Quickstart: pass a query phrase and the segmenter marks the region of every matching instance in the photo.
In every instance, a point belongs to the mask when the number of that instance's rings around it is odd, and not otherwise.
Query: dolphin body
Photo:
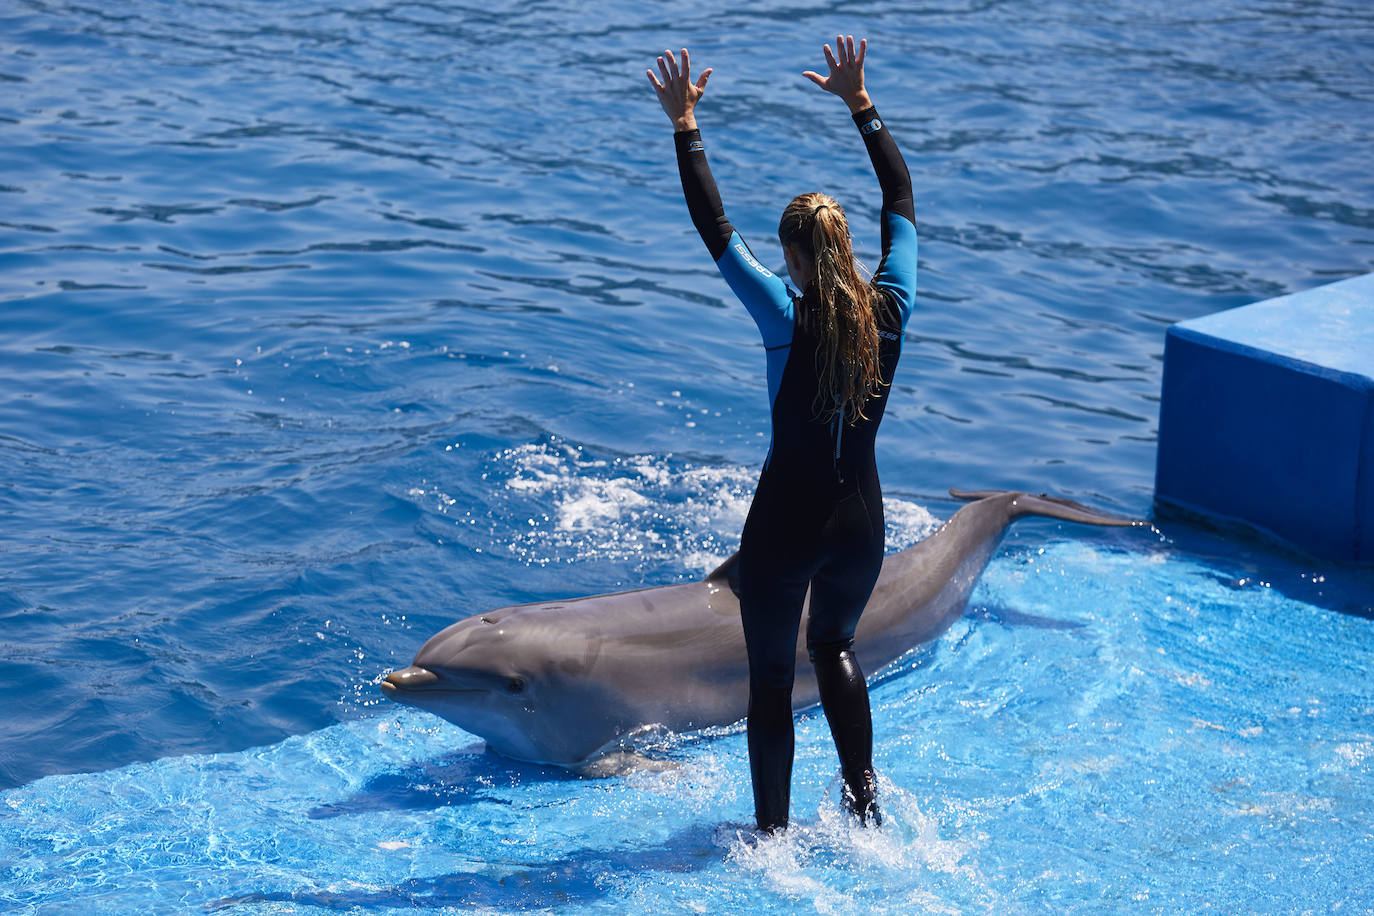
[[[491,749],[518,760],[585,768],[601,757],[620,749],[633,733],[653,724],[678,732],[734,723],[747,715],[748,665],[740,619],[735,554],[702,581],[577,599],[506,607],[461,619],[426,641],[410,667],[389,673],[379,685],[391,700],[425,709],[485,739]],[[1145,524],[1105,514],[1068,500],[1013,492],[950,490],[958,498],[973,500],[927,538],[883,561],[881,573],[857,628],[854,650],[864,671],[873,674],[917,645],[938,638],[962,613],[972,589],[1012,521],[1031,514],[1108,527]],[[814,678],[799,677],[792,700],[797,710],[819,702]],[[808,660],[803,619],[797,649],[798,667]]]

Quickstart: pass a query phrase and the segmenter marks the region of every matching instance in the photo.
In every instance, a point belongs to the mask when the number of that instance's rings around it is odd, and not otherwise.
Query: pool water
[[[836,766],[823,717],[806,714],[799,725],[793,826],[783,838],[758,841],[747,828],[751,812],[744,736],[738,727],[698,736],[664,736],[645,750],[669,769],[592,780],[496,757],[468,734],[424,713],[393,707],[258,749],[173,757],[99,773],[48,777],[5,792],[0,828],[7,849],[4,899],[8,907],[99,912],[194,909],[250,913],[450,909],[456,912],[982,912],[1239,912],[1366,911],[1371,907],[1369,769],[1373,757],[1370,620],[1297,600],[1159,544],[1143,548],[1056,539],[1040,546],[1018,543],[988,571],[967,616],[943,639],[904,658],[872,691],[886,825],[879,831],[855,828],[840,815]]]
[[[687,45],[714,73],[699,115],[729,212],[766,264],[778,265],[773,221],[789,196],[821,184],[848,205],[861,257],[875,256],[877,188],[843,108],[799,77],[837,29],[870,36],[869,87],[912,166],[922,246],[920,298],[878,446],[892,550],[914,543],[955,510],[947,486],[1049,490],[1125,515],[1150,514],[1163,332],[1169,323],[1374,269],[1374,185],[1362,153],[1374,138],[1374,12],[1329,2],[1289,7],[1230,0],[1175,11],[1150,3],[752,5],[524,4],[155,2],[119,7],[19,0],[1,7],[0,367],[9,383],[0,430],[0,910],[27,913],[436,911],[489,912],[1373,912],[1374,575],[1169,518],[1126,532],[1026,520],[1012,529],[955,628],[877,675],[872,697],[886,827],[858,831],[838,816],[836,764],[822,717],[800,721],[791,832],[762,843],[751,835],[743,732],[653,736],[642,750],[663,767],[603,780],[507,761],[448,723],[381,701],[374,682],[449,621],[490,607],[699,578],[734,549],[767,439],[761,344],[696,240],[681,203],[668,130],[641,71],[663,47]]]

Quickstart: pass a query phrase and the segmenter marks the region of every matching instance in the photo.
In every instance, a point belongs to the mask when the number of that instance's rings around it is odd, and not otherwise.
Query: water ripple
[[[871,88],[908,157],[917,191],[923,283],[879,449],[886,486],[915,500],[936,500],[948,484],[1054,489],[1140,514],[1149,506],[1164,325],[1374,268],[1374,186],[1362,151],[1373,143],[1370,10],[1353,3],[1234,0],[1177,9],[1139,0],[1012,2],[704,4],[670,14],[653,5],[601,4],[593,15],[569,0],[510,6],[345,0],[328,6],[160,0],[130,5],[24,0],[6,8],[0,232],[0,369],[11,384],[0,406],[0,505],[8,517],[0,559],[0,653],[15,669],[2,691],[35,712],[0,724],[0,779],[12,781],[175,753],[243,748],[361,713],[365,686],[417,633],[465,608],[697,572],[696,558],[722,553],[768,441],[762,348],[686,222],[667,128],[641,70],[667,43],[688,45],[717,72],[700,114],[729,214],[768,265],[782,262],[775,238],[778,208],[797,191],[824,186],[846,202],[862,257],[876,256],[878,191],[845,114],[800,77],[830,27],[870,31]],[[514,492],[496,484],[529,479],[554,440],[583,450],[555,461],[555,482]]]

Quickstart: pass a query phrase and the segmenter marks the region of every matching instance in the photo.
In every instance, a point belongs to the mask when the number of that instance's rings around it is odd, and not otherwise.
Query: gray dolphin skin
[[[738,599],[732,586],[737,558],[733,556],[702,581],[571,600],[506,607],[459,620],[426,641],[410,667],[389,673],[379,684],[386,697],[431,712],[486,740],[492,751],[520,760],[578,768],[618,748],[635,731],[651,724],[679,732],[733,723],[745,717],[748,697],[748,671]],[[918,644],[938,638],[961,615],[971,591],[1011,522],[1023,516],[1043,516],[1094,525],[1127,526],[1145,523],[1112,516],[1067,500],[1012,492],[949,492],[958,498],[973,500],[923,541],[884,559],[880,576],[859,623],[854,648],[864,671],[871,676]],[[798,644],[794,709],[819,702],[814,678],[808,676],[804,620]]]

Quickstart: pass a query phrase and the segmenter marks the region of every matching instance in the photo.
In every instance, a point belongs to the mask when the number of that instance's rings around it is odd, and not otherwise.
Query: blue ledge
[[[1167,331],[1155,496],[1159,503],[1255,526],[1321,556],[1344,561],[1374,562],[1374,273],[1176,324]]]

